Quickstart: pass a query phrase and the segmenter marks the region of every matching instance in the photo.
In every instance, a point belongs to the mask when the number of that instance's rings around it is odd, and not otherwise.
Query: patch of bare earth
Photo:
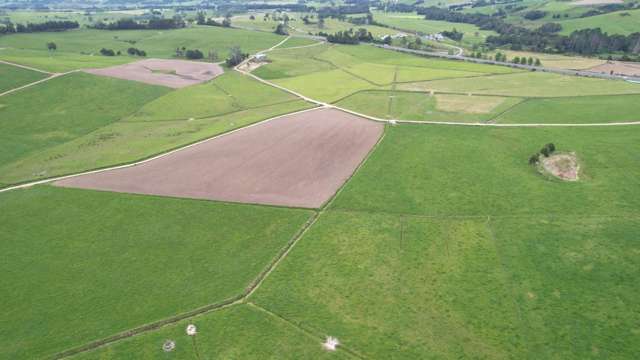
[[[546,157],[542,157],[541,164],[543,171],[565,181],[575,181],[579,180],[579,176],[580,166],[575,153],[559,153]]]
[[[159,85],[174,88],[180,88],[208,81],[222,74],[224,71],[218,64],[181,60],[151,59],[147,59],[127,64],[97,69],[86,69],[85,72],[97,75],[141,82],[154,85]]]
[[[604,64],[600,65],[590,68],[589,71],[604,73],[608,74],[612,73],[617,75],[636,76],[640,76],[640,64],[616,61],[608,61]]]
[[[192,146],[162,157],[135,166],[74,177],[55,182],[59,186],[191,198],[312,208],[317,208],[329,200],[352,174],[381,136],[383,131],[383,124],[375,122],[334,109],[323,108],[282,117]]]
[[[259,61],[248,61],[239,66],[238,69],[244,72],[251,72],[262,66],[267,64],[267,62]]]

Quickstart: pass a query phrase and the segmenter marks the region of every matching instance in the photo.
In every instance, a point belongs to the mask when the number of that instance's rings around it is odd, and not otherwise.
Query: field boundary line
[[[311,330],[301,326],[279,314],[276,313],[264,307],[253,302],[248,301],[246,304],[253,308],[281,321],[296,329],[311,338],[316,339],[324,340],[323,336],[319,334],[319,331]],[[366,359],[366,357],[360,354],[354,350],[341,344],[338,347],[338,348],[350,355],[359,359]]]
[[[427,121],[392,119],[383,119],[344,108],[325,102],[313,99],[299,93],[261,78],[249,72],[239,69],[239,67],[254,57],[249,57],[245,61],[234,68],[237,71],[253,78],[265,84],[269,85],[297,96],[306,101],[317,104],[321,106],[339,110],[374,121],[390,123],[392,122],[408,124],[431,125],[445,125],[464,126],[487,127],[502,127],[506,128],[513,127],[593,127],[616,126],[629,126],[640,125],[640,121],[626,122],[592,123],[534,123],[512,124],[508,123],[504,124],[480,122],[466,122],[444,121]]]
[[[50,76],[47,77],[25,85],[21,86],[17,88],[11,89],[2,93],[0,93],[0,97],[3,96],[31,87],[50,80],[72,73],[79,71],[77,70],[73,70],[68,72],[62,73],[50,73]]]
[[[373,210],[369,210],[342,208],[331,208],[330,212],[338,212],[354,214],[375,214],[402,217],[400,216],[422,219],[478,219],[480,220],[485,219],[489,216],[495,219],[507,219],[538,218],[573,218],[596,219],[603,219],[608,218],[615,219],[619,218],[624,219],[640,219],[640,213],[636,213],[617,215],[593,214],[588,214],[584,215],[578,214],[556,214],[552,213],[536,214],[527,214],[513,215],[509,214],[505,215],[486,214],[468,215],[449,215],[445,214],[441,215],[431,215],[414,213]]]
[[[93,341],[52,355],[51,359],[61,359],[100,348],[121,340],[139,335],[150,331],[157,330],[166,326],[174,324],[181,321],[215,311],[227,308],[242,303],[242,294],[241,294],[214,304],[206,305],[177,315],[130,329],[105,338]]]
[[[56,73],[53,72],[50,72],[32,67],[16,63],[3,60],[0,60],[0,63],[13,66],[22,68],[24,69],[52,75]]]
[[[248,299],[262,284],[268,277],[286,257],[298,242],[317,221],[323,213],[322,209],[319,211],[314,211],[314,215],[299,229],[281,251],[272,261],[252,282],[247,288],[242,298],[244,300]]]
[[[294,50],[304,48],[312,47],[327,43],[325,42],[327,41],[319,41],[317,42],[312,44],[299,46],[291,47],[280,48],[275,48],[271,51],[290,50]],[[289,38],[300,38],[302,37],[298,37],[290,35]]]
[[[314,223],[320,215],[319,211],[314,210],[313,213],[305,222],[291,237],[276,255],[256,277],[241,293],[225,300],[216,303],[205,305],[189,311],[123,331],[105,338],[97,340],[69,349],[63,351],[53,355],[53,359],[60,359],[84,352],[91,351],[127,338],[133,337],[147,332],[157,330],[165,326],[171,325],[184,320],[225,308],[245,303],[247,299],[259,286],[266,277],[286,255],[295,244]]]
[[[153,156],[145,159],[119,165],[111,166],[99,169],[89,170],[71,174],[58,176],[40,180],[27,182],[20,184],[10,186],[0,189],[0,193],[18,189],[25,188],[80,176],[110,171],[136,166],[158,159],[171,155],[175,153],[204,143],[245,129],[261,125],[274,120],[287,116],[300,114],[302,113],[319,109],[317,106],[310,108],[279,115],[253,123],[243,127],[238,128],[200,140]]]

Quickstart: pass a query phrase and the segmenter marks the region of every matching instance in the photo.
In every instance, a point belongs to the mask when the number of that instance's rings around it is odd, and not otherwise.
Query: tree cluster
[[[239,64],[247,58],[248,58],[249,54],[245,53],[244,54],[240,48],[241,47],[235,46],[230,49],[229,57],[225,60],[226,65],[229,67],[233,67]]]
[[[576,30],[568,36],[556,34],[562,28],[557,24],[546,24],[536,29],[529,29],[507,23],[499,17],[484,14],[455,12],[433,7],[419,9],[421,13],[427,20],[438,20],[459,23],[467,23],[476,25],[485,30],[495,30],[499,35],[487,37],[486,41],[489,46],[496,47],[508,45],[514,50],[520,50],[524,49],[543,52],[576,53],[588,55],[619,52],[633,54],[640,54],[640,31],[629,35],[611,35],[602,32],[600,28]]]
[[[224,19],[220,22],[217,21],[211,18],[206,18],[205,14],[202,12],[197,13],[196,23],[199,25],[213,26],[224,27],[230,27],[231,25],[231,14],[229,13],[226,15]]]
[[[100,50],[100,54],[104,56],[115,56],[116,54],[115,50],[103,48]]]
[[[145,29],[164,30],[181,28],[185,27],[185,23],[181,19],[173,18],[153,18],[145,22],[139,22],[132,19],[122,19],[109,23],[99,22],[92,26],[92,28],[103,30],[134,30]]]
[[[286,28],[287,28],[285,24],[279,23],[281,24],[278,24],[274,32],[275,33],[279,35],[288,35],[288,32]]]
[[[451,31],[443,31],[441,34],[446,37],[452,40],[457,41],[461,41],[463,37],[464,33],[457,31],[455,28]]]
[[[10,22],[4,24],[4,26],[0,26],[0,34],[22,33],[43,32],[51,32],[62,31],[79,28],[78,22],[74,21],[48,21],[41,23],[14,24]]]
[[[138,49],[133,47],[131,47],[127,49],[127,53],[132,56],[135,56],[146,57],[146,52],[143,50]]]
[[[540,10],[530,10],[532,11],[527,11],[523,16],[525,19],[533,21],[543,18],[547,15],[547,12]]]
[[[545,156],[543,157],[548,157],[555,152],[556,148],[554,144],[553,143],[549,143],[545,145],[544,145],[540,151],[530,156],[529,160],[529,164],[531,165],[535,165],[539,162],[540,156],[541,155]]]
[[[319,35],[326,37],[327,41],[332,43],[347,44],[357,44],[361,41],[366,42],[373,42],[374,39],[372,34],[364,28],[361,28],[356,31],[350,29],[347,31],[340,31],[333,34],[329,34],[320,32]]]

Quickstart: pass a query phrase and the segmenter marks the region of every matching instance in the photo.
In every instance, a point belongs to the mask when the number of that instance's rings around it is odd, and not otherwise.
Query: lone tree
[[[538,163],[539,161],[539,153],[534,153],[529,159],[529,163],[530,165],[534,165]]]
[[[278,24],[274,32],[275,33],[279,35],[288,35],[288,33],[286,29],[286,27],[283,23],[279,23],[281,24]]]
[[[546,157],[550,156],[555,150],[556,148],[554,144],[552,143],[547,143],[540,151],[540,153]]]
[[[57,50],[57,45],[53,42],[49,42],[46,44],[49,52],[53,52]]]
[[[229,56],[226,60],[226,65],[230,67],[236,66],[237,65],[241,63],[244,59],[248,57],[248,54],[243,53],[239,46],[235,46],[230,49]]]

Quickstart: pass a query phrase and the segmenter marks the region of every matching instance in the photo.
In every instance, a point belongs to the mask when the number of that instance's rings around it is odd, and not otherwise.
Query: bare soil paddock
[[[613,74],[631,76],[640,76],[640,64],[636,63],[623,62],[617,61],[608,61],[604,64],[600,65],[590,68],[589,71],[599,72],[604,73],[609,73],[613,72]]]
[[[154,85],[159,85],[174,88],[180,88],[204,82],[210,80],[223,73],[223,69],[218,64],[180,60],[147,59],[131,63],[111,67],[96,69],[88,69],[84,71],[92,74],[136,81]]]
[[[58,186],[203,199],[312,208],[317,208],[329,200],[351,175],[375,144],[383,132],[383,125],[334,109],[319,109],[286,116],[201,143],[166,156],[132,167],[79,176],[55,182]]]

